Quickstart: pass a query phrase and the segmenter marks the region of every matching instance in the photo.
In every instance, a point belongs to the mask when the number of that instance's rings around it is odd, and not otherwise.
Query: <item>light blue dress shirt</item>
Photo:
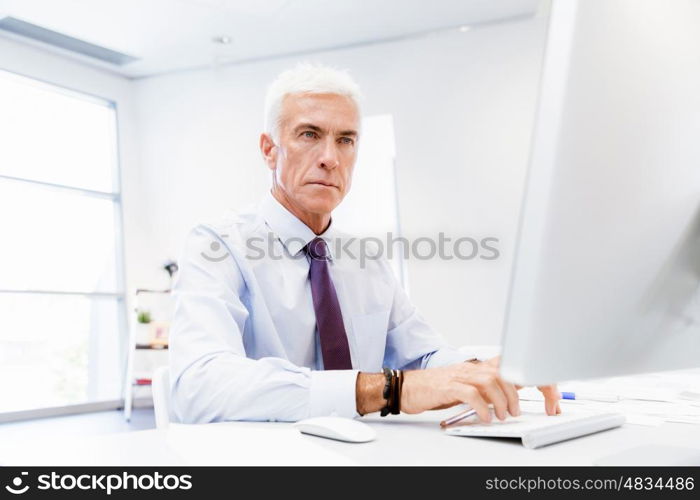
[[[470,356],[448,347],[444,339],[429,327],[404,292],[385,258],[359,260],[359,242],[336,228],[333,224],[320,236],[327,241],[331,256],[330,271],[341,308],[352,360],[352,370],[324,371],[308,275],[309,263],[303,247],[316,236],[311,229],[285,208],[268,192],[259,204],[228,216],[218,224],[203,224],[194,228],[187,237],[174,287],[175,308],[170,337],[171,400],[174,412],[181,422],[198,423],[231,420],[269,420],[292,421],[321,415],[356,416],[355,388],[358,371],[379,373],[383,366],[402,369],[426,368],[461,362]],[[345,245],[345,250],[339,252],[339,244]]]

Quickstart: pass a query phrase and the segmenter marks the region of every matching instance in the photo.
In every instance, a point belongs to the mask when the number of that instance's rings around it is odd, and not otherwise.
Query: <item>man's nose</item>
[[[333,169],[339,166],[339,154],[337,146],[334,138],[329,136],[325,140],[323,144],[323,150],[320,159],[320,167],[327,169]]]

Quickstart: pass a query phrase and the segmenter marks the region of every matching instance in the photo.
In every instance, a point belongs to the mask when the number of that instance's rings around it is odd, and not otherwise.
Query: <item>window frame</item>
[[[112,161],[112,190],[108,192],[68,185],[0,174],[0,181],[31,184],[47,190],[61,191],[75,195],[106,199],[112,201],[115,232],[115,262],[116,290],[111,292],[70,291],[33,289],[12,289],[0,288],[0,296],[7,294],[15,294],[71,296],[84,296],[94,300],[111,299],[116,300],[117,314],[117,330],[121,371],[118,376],[123,382],[127,364],[129,335],[126,292],[125,241],[122,188],[122,169],[120,149],[120,117],[118,105],[115,100],[0,67],[0,73],[4,73],[13,78],[28,80],[31,84],[64,95],[110,108],[114,112]],[[124,381],[121,385],[120,399],[83,402],[60,406],[44,407],[14,411],[0,411],[0,423],[99,411],[120,409],[124,407]]]

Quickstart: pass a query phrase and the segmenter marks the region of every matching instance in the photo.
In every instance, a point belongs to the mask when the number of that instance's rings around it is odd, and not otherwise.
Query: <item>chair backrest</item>
[[[163,429],[167,428],[170,422],[171,409],[170,398],[170,390],[169,369],[168,365],[156,368],[152,377],[152,392],[156,425],[156,429]]]

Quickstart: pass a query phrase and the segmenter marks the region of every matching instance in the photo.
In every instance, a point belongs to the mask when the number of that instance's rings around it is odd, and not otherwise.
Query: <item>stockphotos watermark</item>
[[[188,474],[163,474],[159,472],[136,474],[125,472],[117,474],[61,474],[53,472],[36,476],[36,483],[30,486],[28,472],[22,471],[18,476],[14,477],[10,483],[5,486],[5,490],[15,495],[21,495],[31,490],[47,491],[68,491],[75,490],[104,492],[109,496],[115,491],[135,491],[158,490],[168,491],[179,490],[190,490],[192,486],[192,476]]]
[[[404,259],[429,260],[479,260],[492,261],[500,258],[499,239],[495,237],[482,237],[478,238],[467,236],[454,237],[448,236],[443,232],[438,233],[436,237],[423,236],[412,239],[396,236],[390,231],[384,237],[338,238],[326,240],[333,259],[346,259],[359,260],[361,268],[365,268],[368,261],[375,261],[383,258],[392,259],[396,256],[400,256]],[[285,258],[306,258],[306,253],[300,252],[293,256],[286,253],[285,249],[303,247],[306,243],[302,238],[291,238],[283,240],[273,233],[269,232],[264,236],[253,236],[245,240],[246,258],[250,260],[261,260],[265,259],[278,260]],[[201,257],[212,262],[222,262],[231,256],[228,249],[218,241],[212,239],[206,251],[201,251]],[[229,236],[222,233],[221,238],[225,241]]]

